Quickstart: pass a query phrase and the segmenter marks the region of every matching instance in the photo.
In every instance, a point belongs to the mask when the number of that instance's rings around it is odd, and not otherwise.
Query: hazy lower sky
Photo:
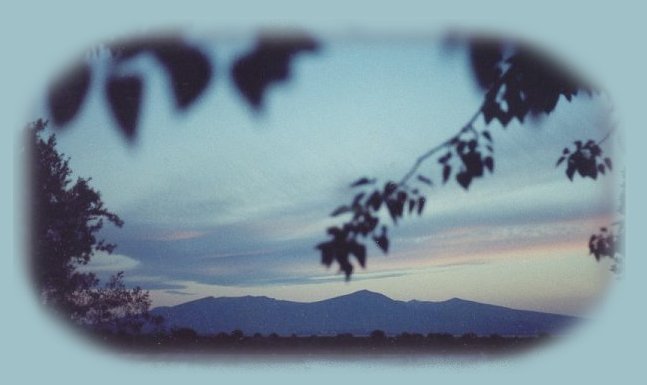
[[[391,251],[387,256],[370,247],[367,269],[357,268],[349,283],[334,269],[321,266],[315,244],[326,240],[325,228],[334,222],[328,214],[354,195],[347,185],[363,175],[385,180],[401,178],[419,155],[455,134],[480,106],[483,97],[473,78],[463,48],[450,48],[433,39],[325,39],[319,52],[297,57],[290,81],[271,88],[262,113],[254,113],[245,103],[227,75],[232,59],[252,47],[253,40],[199,40],[216,65],[216,76],[203,98],[186,113],[176,113],[164,74],[143,57],[130,70],[146,72],[145,95],[137,143],[129,146],[117,131],[96,79],[79,118],[58,134],[59,149],[71,158],[71,166],[78,176],[92,177],[92,185],[101,192],[106,206],[127,222],[122,229],[106,227],[103,236],[119,245],[113,255],[96,255],[90,267],[102,275],[125,270],[127,283],[150,290],[154,306],[175,304],[207,296],[264,295],[282,299],[313,301],[364,289],[381,292],[395,299],[442,300],[455,297],[517,308],[582,315],[602,296],[613,277],[607,263],[597,263],[588,253],[588,236],[612,222],[618,202],[618,172],[595,181],[577,177],[573,183],[554,164],[562,149],[576,140],[602,139],[613,123],[610,103],[604,95],[576,97],[571,103],[562,98],[551,116],[523,125],[512,123],[506,129],[491,123],[496,162],[494,174],[474,181],[467,193],[453,182],[430,189],[424,216],[405,220],[391,229]],[[605,150],[621,148],[617,134],[605,143]],[[420,169],[438,179],[432,160]],[[89,59],[101,69],[102,55]]]

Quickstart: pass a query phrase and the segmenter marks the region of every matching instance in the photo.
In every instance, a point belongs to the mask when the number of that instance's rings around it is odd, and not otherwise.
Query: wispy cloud
[[[204,236],[209,232],[205,231],[177,230],[178,231],[168,230],[170,231],[161,232],[158,234],[152,235],[146,239],[148,240],[165,241],[171,241],[186,240],[198,238]]]
[[[89,263],[83,266],[79,267],[79,270],[83,272],[111,272],[126,271],[134,269],[141,264],[138,260],[122,254],[110,254],[103,252],[97,252],[91,259]]]

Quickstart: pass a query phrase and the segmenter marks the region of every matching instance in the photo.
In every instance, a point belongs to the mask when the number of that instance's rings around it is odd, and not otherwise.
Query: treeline
[[[220,333],[208,335],[202,335],[189,328],[175,328],[170,330],[136,334],[118,333],[104,331],[92,333],[95,337],[115,348],[136,352],[150,353],[185,352],[241,353],[258,352],[276,353],[307,352],[339,353],[352,352],[367,352],[382,353],[407,351],[425,353],[503,353],[521,350],[549,340],[554,337],[545,334],[534,336],[503,336],[495,334],[482,336],[472,333],[457,335],[445,333],[430,333],[425,335],[418,333],[403,333],[391,336],[380,330],[375,330],[368,336],[356,336],[350,333],[343,333],[332,336],[322,336],[318,335],[304,336],[297,335],[283,336],[273,333],[265,335],[258,333],[246,336],[242,330],[235,330],[229,333]]]

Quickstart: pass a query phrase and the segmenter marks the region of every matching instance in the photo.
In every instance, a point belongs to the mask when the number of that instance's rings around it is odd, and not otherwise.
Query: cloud
[[[178,231],[168,230],[170,231],[165,231],[150,237],[149,240],[168,241],[173,241],[186,240],[199,238],[209,233],[205,231],[185,230],[176,230]]]
[[[134,269],[141,264],[138,260],[122,254],[109,254],[105,252],[98,252],[94,254],[89,263],[78,268],[79,271],[86,272],[111,272],[126,271]]]

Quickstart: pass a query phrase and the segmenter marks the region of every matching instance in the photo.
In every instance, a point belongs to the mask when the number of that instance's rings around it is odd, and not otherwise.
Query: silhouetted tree
[[[94,273],[80,271],[79,267],[87,265],[96,251],[111,253],[116,246],[96,237],[105,220],[121,228],[123,221],[116,215],[105,208],[99,193],[89,185],[90,179],[79,178],[73,182],[71,178],[72,171],[69,166],[69,159],[57,151],[55,134],[44,140],[41,136],[47,125],[47,121],[39,120],[28,126],[26,148],[31,168],[29,179],[31,238],[29,244],[31,261],[30,267],[39,294],[43,302],[62,315],[80,324],[117,331],[139,331],[144,322],[150,319],[147,312],[151,302],[148,293],[140,288],[127,289],[122,282],[123,273],[116,274],[103,286],[99,286],[99,280]]]
[[[375,340],[382,340],[386,338],[386,333],[382,330],[375,330],[370,333],[370,337]]]
[[[188,342],[186,343],[195,342],[198,340],[198,335],[196,331],[191,328],[183,327],[181,328],[175,328],[171,330],[171,337],[175,340],[181,342]]]
[[[230,333],[230,336],[233,340],[238,341],[242,340],[244,338],[244,334],[242,330],[236,329]]]

